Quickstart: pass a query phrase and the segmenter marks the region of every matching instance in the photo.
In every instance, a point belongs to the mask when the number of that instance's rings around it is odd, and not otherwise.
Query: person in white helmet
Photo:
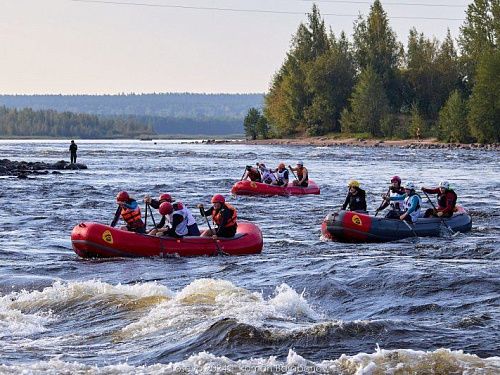
[[[417,219],[421,216],[421,212],[422,200],[420,196],[416,192],[416,188],[414,182],[407,182],[404,184],[405,194],[396,196],[390,197],[390,201],[394,201],[403,200],[403,214],[399,216],[399,220],[405,220],[411,223],[415,223]]]
[[[297,179],[293,181],[293,185],[296,186],[307,187],[308,185],[308,171],[306,167],[304,167],[304,165],[302,161],[298,161],[296,165],[296,168],[292,168],[289,164],[288,168],[292,171],[296,171],[297,173]]]
[[[437,194],[437,202],[438,204],[437,209],[431,208],[425,211],[424,217],[432,217],[430,216],[448,218],[452,216],[454,212],[457,200],[457,195],[451,187],[448,181],[441,181],[437,188],[428,188],[422,187],[422,191],[429,194]]]

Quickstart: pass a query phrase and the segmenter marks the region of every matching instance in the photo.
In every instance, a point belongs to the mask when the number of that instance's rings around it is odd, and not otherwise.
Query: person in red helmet
[[[121,229],[131,231],[138,233],[145,233],[145,226],[143,221],[142,221],[140,208],[136,200],[130,197],[126,191],[122,191],[117,194],[116,200],[118,207],[113,220],[110,226],[115,227],[120,217],[126,222],[126,226],[122,226]]]
[[[376,211],[377,212],[381,211],[390,206],[390,211],[386,214],[385,218],[392,218],[397,219],[402,213],[402,204],[398,201],[391,201],[390,198],[392,197],[401,196],[405,194],[405,190],[401,185],[402,181],[400,177],[396,175],[391,178],[391,184],[386,194],[382,195],[383,202]]]
[[[171,203],[173,207],[174,211],[182,211],[182,215],[188,217],[188,224],[187,222],[188,231],[187,236],[200,236],[200,232],[195,219],[191,212],[181,201],[175,202],[171,195],[167,193],[162,193],[157,200],[152,198],[148,195],[144,197],[144,202],[154,208],[159,210],[159,209],[163,203]],[[160,222],[156,225],[156,228],[151,230],[148,234],[153,234],[157,233],[157,230],[164,227],[169,216],[162,214],[162,218]]]
[[[172,237],[181,238],[189,234],[188,227],[188,217],[185,212],[182,208],[182,203],[176,203],[164,202],[159,206],[159,211],[162,216],[162,221],[159,223],[163,223],[161,227],[157,228],[155,231],[156,236],[168,236]]]
[[[217,227],[204,231],[200,236],[206,237],[210,236],[219,237],[232,237],[236,234],[237,226],[237,210],[233,206],[226,202],[224,196],[217,194],[212,197],[211,202],[214,205],[206,211],[203,205],[199,203],[198,207],[202,216],[212,216],[213,220]]]

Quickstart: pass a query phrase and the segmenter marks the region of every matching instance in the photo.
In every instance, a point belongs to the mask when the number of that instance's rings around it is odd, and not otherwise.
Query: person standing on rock
[[[71,164],[75,163],[76,165],[77,155],[77,150],[78,148],[74,140],[71,140],[71,143],[69,147],[70,154]]]

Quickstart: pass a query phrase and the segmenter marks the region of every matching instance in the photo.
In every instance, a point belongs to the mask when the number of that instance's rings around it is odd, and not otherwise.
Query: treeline
[[[23,108],[29,107],[35,110],[44,109],[50,109],[62,112],[66,111],[78,113],[87,113],[101,115],[126,115],[149,116],[176,118],[205,119],[209,118],[218,119],[242,119],[250,107],[262,108],[264,98],[262,94],[201,94],[179,93],[155,93],[151,94],[92,95],[0,95],[0,104],[8,107]]]
[[[199,118],[195,119],[189,118],[180,118],[149,116],[133,116],[133,118],[139,122],[146,124],[154,129],[156,133],[160,134],[183,135],[201,135],[210,136],[233,135],[243,135],[244,131],[241,119],[233,119]]]
[[[359,134],[377,137],[400,138],[434,136],[445,142],[473,142],[491,143],[500,141],[500,2],[496,0],[476,0],[468,6],[465,23],[461,26],[457,49],[449,31],[442,43],[411,28],[406,48],[398,41],[380,1],[375,0],[366,18],[360,17],[355,24],[351,42],[343,32],[338,36],[328,32],[316,4],[308,16],[308,22],[299,26],[283,64],[272,80],[262,114],[257,107],[248,111],[245,121],[246,134],[250,137],[277,137],[336,133]]]
[[[15,108],[8,108],[4,106],[0,106],[0,136],[5,137],[28,136],[37,137],[96,138],[136,138],[143,135],[152,135],[155,133],[151,125],[146,125],[131,117],[125,117],[105,118],[94,115],[68,112],[59,112],[52,110],[35,110],[28,108],[19,110]]]

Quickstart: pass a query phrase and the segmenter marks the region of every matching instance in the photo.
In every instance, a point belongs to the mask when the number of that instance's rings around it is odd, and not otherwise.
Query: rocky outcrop
[[[87,165],[78,163],[72,164],[62,160],[55,163],[35,162],[17,161],[13,161],[6,159],[0,159],[0,176],[16,176],[19,178],[24,179],[28,178],[28,175],[38,175],[49,174],[51,170],[53,174],[60,174],[62,170],[74,170],[87,169]]]

